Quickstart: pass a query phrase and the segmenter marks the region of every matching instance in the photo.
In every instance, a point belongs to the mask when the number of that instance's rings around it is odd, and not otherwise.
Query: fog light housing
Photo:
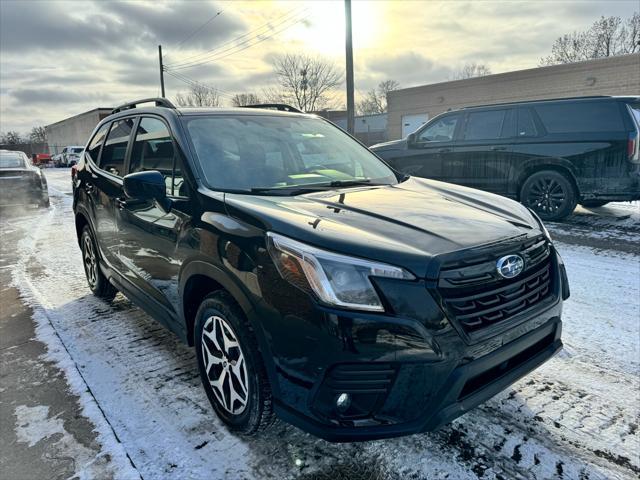
[[[336,408],[337,408],[339,412],[343,413],[344,412],[350,407],[351,403],[351,398],[349,394],[347,393],[342,393],[340,394],[339,394],[336,400]]]

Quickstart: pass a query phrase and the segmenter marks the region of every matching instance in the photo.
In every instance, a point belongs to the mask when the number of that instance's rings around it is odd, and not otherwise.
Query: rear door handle
[[[441,148],[436,151],[439,153],[446,153],[451,151],[451,148]]]
[[[490,150],[495,151],[503,151],[507,149],[507,147],[501,146],[494,146],[490,148],[492,149]]]

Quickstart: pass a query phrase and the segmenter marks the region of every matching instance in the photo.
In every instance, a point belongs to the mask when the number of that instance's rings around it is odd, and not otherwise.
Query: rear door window
[[[492,140],[500,138],[504,123],[507,110],[494,110],[471,112],[468,115],[463,137],[464,140]]]
[[[110,124],[108,123],[102,126],[96,133],[90,143],[86,150],[86,153],[96,165],[98,164],[100,151],[109,128]]]
[[[133,127],[134,120],[133,117],[113,122],[105,143],[100,160],[100,168],[116,176],[123,176],[125,169],[125,160],[127,148]]]
[[[621,131],[625,130],[618,102],[611,102],[588,102],[572,103],[542,104],[534,107],[548,133],[587,133]]]

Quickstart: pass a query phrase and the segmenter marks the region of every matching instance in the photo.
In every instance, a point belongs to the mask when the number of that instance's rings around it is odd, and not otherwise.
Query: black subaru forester
[[[542,223],[530,210],[512,200],[468,188],[401,175],[344,132],[323,119],[278,104],[234,109],[178,109],[165,99],[150,99],[122,106],[97,126],[74,175],[74,214],[88,285],[99,298],[112,299],[118,290],[195,348],[204,388],[218,416],[231,430],[250,435],[270,426],[275,415],[307,431],[331,441],[352,441],[396,436],[435,429],[486,400],[537,367],[561,349],[561,309],[569,291],[564,265]],[[150,100],[156,106],[139,108]]]

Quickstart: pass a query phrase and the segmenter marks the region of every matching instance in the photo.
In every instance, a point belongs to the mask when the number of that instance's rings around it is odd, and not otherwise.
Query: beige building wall
[[[55,154],[60,153],[64,147],[73,145],[84,146],[87,142],[94,128],[100,121],[111,113],[112,108],[97,108],[52,124],[45,127],[46,135],[50,153]]]
[[[403,116],[408,115],[427,114],[429,119],[447,110],[470,106],[526,100],[595,95],[640,95],[640,54],[627,55],[563,65],[536,68],[397,90],[388,94],[388,133],[389,139],[401,138]]]

